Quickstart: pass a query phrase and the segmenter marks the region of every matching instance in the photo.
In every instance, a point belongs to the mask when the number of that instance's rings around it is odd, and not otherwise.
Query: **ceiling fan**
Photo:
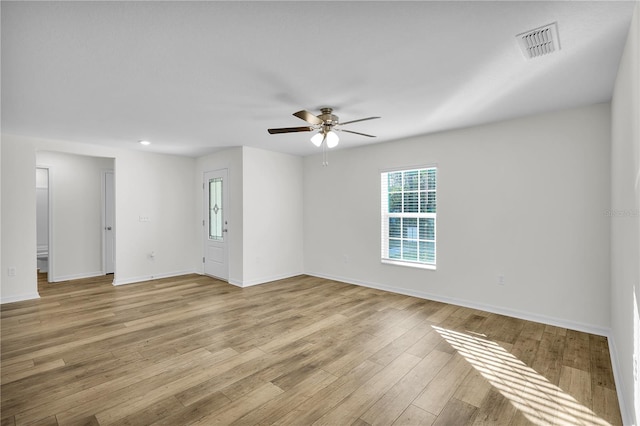
[[[339,139],[336,131],[342,131],[368,137],[374,137],[376,136],[340,128],[341,126],[357,122],[381,118],[379,117],[369,117],[340,123],[338,117],[332,114],[333,108],[321,108],[321,114],[315,115],[309,111],[303,110],[294,113],[293,115],[312,125],[308,126],[281,128],[272,128],[267,130],[271,134],[298,132],[317,131],[317,133],[310,139],[315,146],[319,147],[326,143],[325,147],[332,148],[338,145]]]

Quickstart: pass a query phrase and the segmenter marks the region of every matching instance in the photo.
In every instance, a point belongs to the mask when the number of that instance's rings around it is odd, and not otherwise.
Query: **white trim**
[[[37,292],[35,293],[30,293],[2,298],[0,300],[0,304],[14,303],[17,302],[29,300],[39,299],[40,297],[38,293]]]
[[[220,281],[229,283],[229,280],[225,278],[214,276],[216,275],[207,274],[203,272],[202,272],[198,274],[215,279]],[[241,288],[241,285],[237,285],[240,286]],[[236,285],[235,283],[234,285]]]
[[[298,273],[288,274],[281,274],[268,277],[260,278],[241,282],[233,280],[229,280],[228,283],[243,288],[257,285],[266,284],[274,281],[286,279],[302,275],[304,275],[303,271]]]
[[[307,275],[318,277],[385,291],[454,305],[512,317],[559,327],[607,337],[610,335],[610,328],[577,322],[567,320],[538,314],[495,306],[462,299],[453,298],[445,296],[408,289],[388,286],[383,284],[368,282],[342,277],[310,272],[306,272]]]
[[[107,170],[103,169],[101,172],[101,195],[100,199],[101,203],[100,215],[101,221],[101,263],[102,273],[105,274],[106,272],[106,229],[105,231],[106,223],[105,211],[106,209],[106,176]]]
[[[416,262],[405,261],[382,258],[381,261],[382,264],[386,264],[405,267],[409,267],[422,269],[433,270],[438,270],[435,264],[424,263]]]
[[[230,279],[227,282],[232,285],[243,288],[270,283],[274,281],[286,279],[302,275],[304,275],[303,271],[298,273],[288,274],[282,274],[274,276],[263,278],[246,281],[241,281]],[[215,276],[211,278],[216,278]]]
[[[87,278],[91,278],[106,275],[101,271],[94,271],[96,272],[81,273],[62,276],[58,276],[51,279],[49,282],[53,283]]]
[[[49,221],[48,228],[49,236],[48,242],[49,248],[47,270],[47,281],[50,283],[55,275],[55,269],[56,267],[54,259],[56,254],[54,246],[54,203],[54,191],[55,191],[53,183],[55,174],[53,167],[49,166],[48,169],[48,183],[49,191],[48,189],[49,197],[48,203],[49,213]]]
[[[235,286],[238,287],[242,288],[243,286],[241,281],[240,281],[229,279],[227,282],[227,283]],[[211,277],[214,278],[216,277]],[[208,274],[207,276],[209,276]]]
[[[609,349],[615,385],[623,424],[626,425],[632,425],[632,414],[629,408],[633,405],[628,405],[624,397],[627,393],[622,388],[625,384],[620,374],[620,364],[618,360],[618,351],[613,337],[613,333],[609,333],[608,337]],[[633,404],[633,401],[628,401],[632,404]]]
[[[107,209],[106,200],[106,190],[107,174],[111,174],[114,188],[114,204],[113,208],[114,212],[114,223],[115,221],[115,173],[113,168],[109,169],[102,169],[101,172],[101,245],[102,253],[101,266],[103,274],[107,274],[106,261],[107,256],[106,249],[106,207]],[[114,254],[113,265],[114,269],[113,273],[115,273],[115,237],[114,240]],[[114,234],[115,232],[115,222],[112,226]]]
[[[169,278],[184,275],[194,274],[203,275],[203,274],[193,268],[192,270],[187,270],[171,272],[154,275],[148,275],[144,276],[134,277],[123,279],[114,279],[113,284],[115,286],[125,285],[166,278]]]
[[[47,169],[48,181],[48,247],[47,274],[47,281],[52,282],[54,275],[54,267],[53,230],[53,184],[52,186],[54,171],[53,166],[40,164],[36,163],[36,168]]]
[[[379,174],[384,173],[394,172],[401,171],[418,170],[426,168],[438,168],[438,162],[434,162],[430,163],[426,163],[418,165],[397,166],[386,168],[379,168]]]

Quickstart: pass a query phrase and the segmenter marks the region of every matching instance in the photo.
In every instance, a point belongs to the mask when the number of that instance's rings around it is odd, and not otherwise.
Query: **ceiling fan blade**
[[[364,121],[369,120],[382,118],[377,116],[375,117],[370,117],[354,120],[349,121],[345,122],[341,122],[340,125],[344,125],[352,123]]]
[[[294,132],[300,132],[311,131],[314,129],[313,128],[309,126],[306,126],[302,127],[279,128],[268,129],[268,133],[271,134],[289,133]]]
[[[359,135],[373,138],[377,136],[362,133],[348,130],[343,129],[339,129],[340,131],[345,132],[351,133]]]
[[[314,114],[310,112],[305,110],[301,110],[293,114],[295,116],[307,122],[312,124],[319,125],[323,124],[323,120],[314,115]]]

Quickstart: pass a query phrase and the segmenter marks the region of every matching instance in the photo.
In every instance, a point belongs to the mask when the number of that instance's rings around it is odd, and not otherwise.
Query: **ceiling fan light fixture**
[[[333,131],[329,131],[327,134],[326,138],[327,142],[327,146],[328,148],[332,148],[338,145],[339,141],[339,136]]]
[[[311,141],[316,147],[320,147],[324,139],[324,134],[321,132],[317,132],[312,138],[311,136]]]
[[[316,115],[306,110],[302,110],[295,113],[293,115],[312,125],[303,127],[271,128],[267,129],[269,134],[274,134],[298,132],[316,132],[310,139],[313,144],[318,148],[322,147],[324,153],[327,148],[333,148],[337,146],[339,142],[339,136],[333,129],[371,138],[376,136],[340,128],[342,125],[365,121],[380,118],[379,116],[375,116],[358,119],[340,123],[339,119],[334,113],[332,107],[321,108],[321,115]]]

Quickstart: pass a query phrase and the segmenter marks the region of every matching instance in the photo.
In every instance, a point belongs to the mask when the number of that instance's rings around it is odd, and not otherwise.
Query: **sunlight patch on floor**
[[[533,423],[539,425],[557,424],[570,426],[579,425],[610,425],[607,421],[603,420],[573,397],[517,358],[497,343],[471,334],[462,333],[435,326],[431,326],[486,379],[505,397]]]

